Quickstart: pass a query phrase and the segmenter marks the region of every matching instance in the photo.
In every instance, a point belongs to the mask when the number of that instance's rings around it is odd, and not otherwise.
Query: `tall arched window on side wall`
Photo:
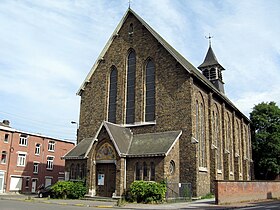
[[[220,118],[218,113],[216,113],[215,118],[216,124],[215,133],[216,131],[216,135],[217,141],[216,139],[217,145],[217,168],[221,173],[222,167],[222,142],[220,136]]]
[[[199,108],[198,101],[196,101],[196,115],[195,130],[195,137],[197,141],[200,141],[200,136],[199,133],[200,135],[199,122]]]
[[[200,156],[200,167],[204,167],[205,168],[207,167],[206,160],[206,145],[205,132],[204,128],[205,130],[204,107],[203,103],[201,103],[200,106],[199,114],[200,116],[200,135],[201,137],[199,142]]]
[[[145,121],[147,122],[151,121],[155,121],[155,69],[154,62],[150,59],[149,59],[146,66],[146,70],[145,85],[146,89],[145,98]]]
[[[116,110],[117,92],[117,70],[115,66],[114,65],[111,69],[109,87],[109,94],[108,117],[108,121],[114,123],[116,123]]]
[[[136,56],[134,51],[131,51],[128,56],[127,67],[127,85],[126,104],[126,124],[129,124],[134,123],[135,117],[135,84],[136,66]]]

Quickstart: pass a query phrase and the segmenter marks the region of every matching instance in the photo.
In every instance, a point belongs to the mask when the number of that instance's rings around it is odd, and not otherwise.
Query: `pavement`
[[[90,198],[86,199],[79,199],[75,200],[69,199],[58,199],[38,198],[37,195],[32,194],[28,195],[27,194],[9,193],[0,194],[0,200],[15,200],[27,202],[36,202],[49,204],[66,205],[76,206],[83,207],[109,208],[118,209],[185,209],[189,208],[200,209],[234,209],[248,207],[253,207],[255,203],[242,203],[226,205],[220,206],[222,205],[215,205],[214,199],[205,199],[187,202],[166,203],[160,204],[146,204],[130,203],[126,203],[118,204],[117,200],[107,199]]]

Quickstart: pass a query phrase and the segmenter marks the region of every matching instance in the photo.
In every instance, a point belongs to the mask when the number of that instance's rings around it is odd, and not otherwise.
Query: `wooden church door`
[[[96,173],[97,177],[96,178],[97,194],[98,196],[107,197],[112,197],[113,193],[115,192],[116,178],[116,168],[115,164],[111,163],[109,164],[105,163],[107,164],[97,164],[96,169]]]
[[[100,148],[97,150],[96,157],[96,194],[97,196],[108,197],[112,197],[112,196],[116,189],[116,156],[115,151],[112,146],[107,142],[103,144],[102,144]]]

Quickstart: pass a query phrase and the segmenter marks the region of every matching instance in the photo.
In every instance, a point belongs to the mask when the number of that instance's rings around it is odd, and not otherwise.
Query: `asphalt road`
[[[117,207],[110,208],[94,206],[82,206],[71,204],[73,205],[65,205],[48,203],[34,202],[30,201],[14,200],[6,200],[2,199],[4,200],[0,200],[0,210],[48,210],[52,209],[57,210],[84,210],[88,209],[91,210],[103,209],[107,210],[116,209],[132,209],[136,210],[143,209],[141,206],[134,206],[131,208],[129,206],[119,208]],[[211,205],[203,203],[199,203],[187,204],[187,206],[169,206],[168,210],[169,209],[181,209],[179,210],[188,209],[230,209],[253,210],[280,210],[280,200],[276,201],[262,202],[255,203],[251,203],[251,205],[247,207],[241,206],[236,205],[224,206]],[[154,207],[150,205],[144,209],[155,209]],[[156,209],[161,209],[159,207],[158,205]]]

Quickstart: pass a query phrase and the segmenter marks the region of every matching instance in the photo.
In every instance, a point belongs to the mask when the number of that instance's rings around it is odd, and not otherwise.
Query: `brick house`
[[[66,155],[66,169],[70,179],[86,179],[90,195],[95,196],[122,196],[134,180],[166,181],[178,183],[191,183],[193,195],[198,196],[206,194],[213,191],[213,180],[251,180],[251,136],[249,119],[237,109],[224,93],[224,85],[222,77],[223,68],[219,63],[210,45],[203,63],[197,69],[171,46],[140,17],[129,8],[113,33],[79,90],[77,94],[81,97],[80,116],[80,123],[77,146]]]
[[[0,125],[0,150],[1,154],[0,167],[0,193],[7,192],[11,192],[36,193],[38,186],[43,184],[47,186],[65,178],[65,161],[60,158],[75,146],[74,142],[69,142],[57,139],[42,135],[21,131],[14,129],[9,126],[9,121],[5,120]]]

